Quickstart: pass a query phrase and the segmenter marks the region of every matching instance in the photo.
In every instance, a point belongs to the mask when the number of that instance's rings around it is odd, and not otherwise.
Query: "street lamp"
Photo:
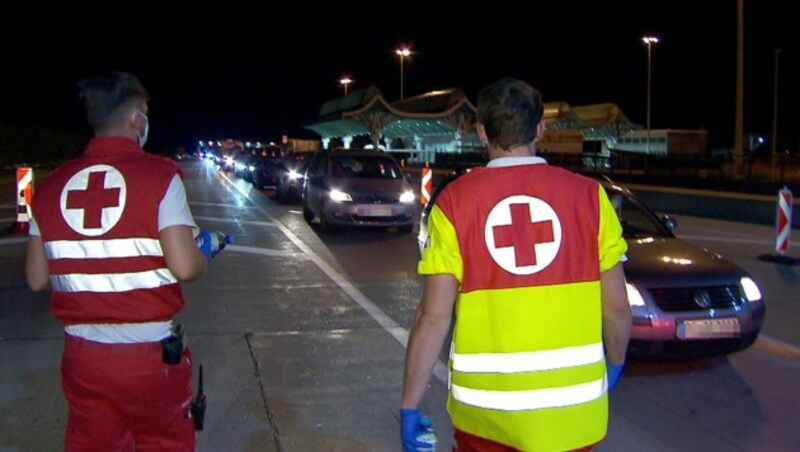
[[[771,180],[774,180],[776,175],[777,151],[777,147],[778,101],[778,82],[779,56],[782,50],[776,48],[774,51],[774,81],[773,104],[773,124],[772,131],[771,154]]]
[[[343,76],[339,81],[339,82],[342,86],[343,84],[345,96],[346,95],[348,94],[348,87],[353,81],[350,77],[346,76]]]
[[[400,58],[400,100],[403,100],[404,96],[404,59],[411,55],[411,50],[407,47],[402,47],[395,50],[395,52]]]
[[[654,36],[645,36],[641,39],[647,46],[647,104],[646,121],[647,135],[646,154],[650,155],[651,127],[651,87],[652,69],[651,65],[652,55],[652,45],[659,42],[659,38]]]

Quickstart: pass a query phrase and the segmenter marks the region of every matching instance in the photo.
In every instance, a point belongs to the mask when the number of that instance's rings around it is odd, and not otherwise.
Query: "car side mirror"
[[[678,223],[677,220],[667,215],[662,215],[661,219],[663,223],[670,231],[674,231],[678,227]]]

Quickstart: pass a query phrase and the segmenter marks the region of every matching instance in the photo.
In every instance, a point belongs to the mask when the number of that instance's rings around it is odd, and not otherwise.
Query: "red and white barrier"
[[[427,205],[430,201],[432,189],[432,170],[426,164],[426,167],[422,169],[422,173],[421,192],[420,200],[423,206]]]
[[[14,226],[15,231],[23,233],[27,233],[29,228],[30,216],[30,205],[33,193],[33,170],[29,167],[19,167],[17,170],[17,217]]]
[[[785,187],[778,192],[778,204],[776,216],[776,226],[777,230],[775,252],[781,256],[785,256],[788,250],[791,232],[792,220],[792,213],[793,199],[792,192]]]

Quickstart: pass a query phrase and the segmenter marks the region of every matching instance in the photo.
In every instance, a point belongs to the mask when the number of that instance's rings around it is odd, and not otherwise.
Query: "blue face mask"
[[[141,133],[137,132],[137,142],[140,147],[144,147],[147,141],[149,133],[149,118],[143,112],[137,112],[133,115],[141,115],[145,121],[145,125],[143,130]]]

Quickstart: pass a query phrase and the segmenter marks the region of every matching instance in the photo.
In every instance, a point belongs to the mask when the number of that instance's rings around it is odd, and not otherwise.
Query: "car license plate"
[[[733,337],[740,335],[740,324],[738,318],[723,318],[719,319],[685,320],[677,325],[677,337],[680,339],[692,339]]]
[[[373,217],[385,217],[392,216],[392,210],[391,206],[385,205],[372,205],[368,206],[365,206],[363,210],[363,215]]]

